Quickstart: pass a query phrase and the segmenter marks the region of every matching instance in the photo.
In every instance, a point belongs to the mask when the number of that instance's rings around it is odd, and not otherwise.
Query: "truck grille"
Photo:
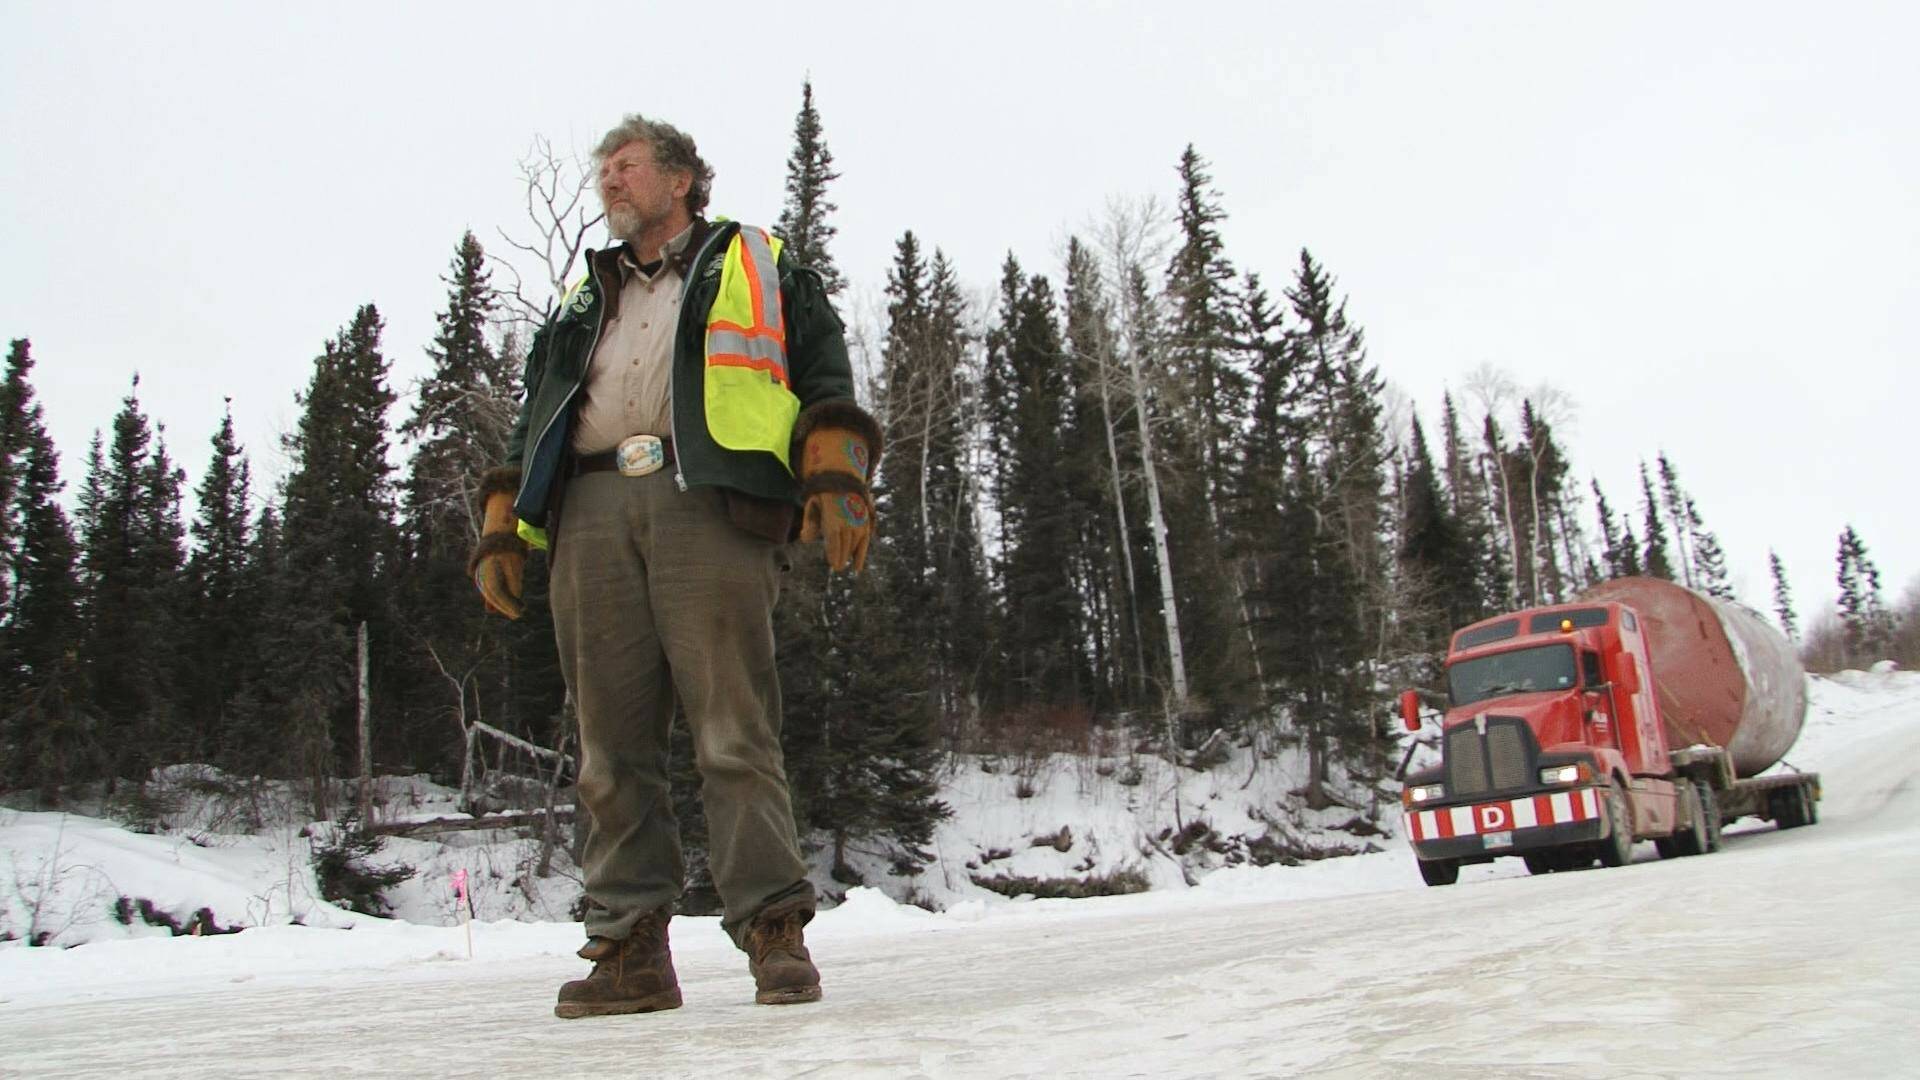
[[[1530,729],[1516,718],[1488,717],[1485,722],[1485,736],[1481,734],[1478,723],[1463,724],[1448,734],[1443,750],[1449,795],[1464,795],[1529,787],[1538,749]]]

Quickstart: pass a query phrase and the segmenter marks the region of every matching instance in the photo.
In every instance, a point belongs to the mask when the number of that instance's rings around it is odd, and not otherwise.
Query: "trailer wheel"
[[[1779,789],[1771,795],[1772,814],[1778,829],[1783,830],[1797,828],[1807,824],[1806,817],[1807,804],[1805,791],[1802,786],[1796,785],[1794,787]]]
[[[1681,816],[1687,825],[1668,837],[1655,842],[1662,858],[1688,857],[1703,854],[1707,851],[1707,824],[1699,788],[1693,783],[1689,782],[1680,788]]]
[[[1816,802],[1809,784],[1803,782],[1777,792],[1774,796],[1777,802],[1775,820],[1781,830],[1815,824],[1818,819]]]
[[[1703,844],[1701,854],[1719,851],[1722,846],[1721,825],[1715,796],[1712,788],[1704,783],[1696,781],[1695,788],[1701,806],[1704,829]]]
[[[1452,860],[1418,860],[1418,865],[1423,881],[1429,886],[1445,886],[1455,884],[1459,873],[1459,863]]]
[[[1610,780],[1605,798],[1608,810],[1609,836],[1600,844],[1599,855],[1601,863],[1608,867],[1618,867],[1631,863],[1631,854],[1634,841],[1630,806],[1617,781]]]
[[[1536,876],[1553,872],[1556,868],[1548,853],[1542,852],[1532,852],[1523,855],[1523,861],[1529,873]]]

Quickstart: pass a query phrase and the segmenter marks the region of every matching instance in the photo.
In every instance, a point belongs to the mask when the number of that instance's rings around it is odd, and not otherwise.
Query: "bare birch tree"
[[[1157,352],[1162,346],[1150,329],[1157,324],[1156,298],[1148,285],[1147,261],[1163,257],[1166,241],[1165,216],[1151,198],[1134,203],[1112,202],[1098,234],[1117,314],[1115,348],[1105,361],[1120,360],[1126,367],[1119,374],[1134,417],[1140,456],[1140,473],[1149,506],[1149,530],[1155,550],[1167,642],[1171,686],[1170,717],[1183,713],[1190,694],[1179,628],[1178,608],[1152,430],[1148,371],[1162,369]],[[1123,474],[1114,433],[1116,417],[1109,411],[1108,445],[1116,496],[1123,494]],[[1123,497],[1116,498],[1124,544],[1126,533]],[[1103,406],[1112,402],[1103,388]],[[1129,557],[1128,575],[1131,583],[1133,573]]]
[[[605,217],[589,194],[595,178],[589,164],[573,154],[560,155],[545,136],[536,135],[528,152],[518,163],[531,231],[523,237],[499,229],[502,240],[537,264],[542,281],[531,285],[511,261],[495,260],[512,279],[512,286],[498,290],[509,321],[537,329],[565,290],[583,253],[589,231]]]

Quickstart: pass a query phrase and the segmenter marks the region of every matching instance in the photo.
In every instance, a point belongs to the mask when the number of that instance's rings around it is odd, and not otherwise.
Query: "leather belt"
[[[575,477],[591,473],[609,471],[618,471],[618,448],[594,454],[576,456],[570,474]],[[661,437],[660,441],[664,454],[663,467],[674,465],[676,459],[671,438]]]

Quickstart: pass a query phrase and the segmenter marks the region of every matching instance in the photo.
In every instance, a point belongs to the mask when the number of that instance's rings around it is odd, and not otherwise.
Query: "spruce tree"
[[[1232,478],[1227,522],[1231,556],[1243,590],[1244,618],[1253,639],[1252,651],[1265,695],[1274,676],[1268,665],[1274,645],[1262,629],[1272,621],[1264,602],[1284,585],[1275,578],[1283,554],[1275,550],[1286,496],[1289,461],[1304,428],[1300,408],[1304,389],[1299,373],[1300,351],[1292,347],[1280,310],[1275,308],[1255,276],[1249,275],[1243,292],[1242,316],[1250,349],[1252,396],[1248,426],[1237,457],[1238,471]]]
[[[1885,657],[1893,636],[1893,619],[1883,600],[1879,573],[1857,531],[1849,524],[1840,536],[1838,557],[1839,611],[1842,624],[1847,663],[1859,665],[1871,664]]]
[[[1000,502],[1012,485],[1008,472],[1016,434],[1017,378],[1010,361],[1011,343],[1026,275],[1011,251],[1003,262],[992,327],[987,330],[980,384],[980,416],[982,449],[987,475],[981,478],[996,524],[991,540],[988,564],[996,592],[1005,595],[1005,560],[1009,543],[1006,516]]]
[[[58,805],[68,782],[84,779],[92,745],[76,653],[81,634],[76,540],[59,500],[58,458],[29,380],[32,362],[28,341],[13,341],[4,383],[0,383],[0,439],[4,440],[0,461],[8,499],[0,507],[0,521],[11,546],[6,577],[4,617],[0,619],[0,678],[6,691],[6,705],[0,708],[0,788],[38,787],[43,805]]]
[[[1288,292],[1296,317],[1295,341],[1310,388],[1311,436],[1338,537],[1356,587],[1352,594],[1362,625],[1372,625],[1379,610],[1378,590],[1385,564],[1385,452],[1380,420],[1382,384],[1376,368],[1367,359],[1362,330],[1348,320],[1344,300],[1334,301],[1334,278],[1303,248],[1294,286]]]
[[[1265,607],[1283,627],[1274,635],[1281,683],[1291,701],[1296,722],[1308,733],[1309,767],[1306,799],[1311,806],[1326,806],[1337,766],[1370,776],[1379,766],[1370,726],[1362,719],[1378,706],[1373,671],[1384,650],[1389,582],[1385,447],[1380,420],[1381,382],[1366,356],[1362,331],[1348,320],[1344,302],[1334,302],[1333,278],[1303,249],[1294,285],[1288,292],[1295,316],[1291,341],[1304,382],[1305,432],[1290,467],[1288,526],[1282,528],[1274,584],[1299,590],[1298,597],[1267,597]]]
[[[1606,577],[1613,578],[1628,575],[1626,554],[1622,547],[1619,525],[1597,479],[1589,481],[1596,500],[1596,514],[1600,529],[1601,553]],[[1635,563],[1637,569],[1637,557]]]
[[[1473,587],[1478,601],[1467,614],[1466,622],[1476,621],[1505,607],[1510,588],[1511,574],[1498,538],[1501,534],[1495,519],[1485,463],[1471,451],[1451,392],[1443,396],[1443,432],[1447,490],[1450,509],[1459,525],[1463,542],[1473,558]]]
[[[885,419],[885,442],[889,455],[882,463],[886,477],[876,495],[877,506],[896,527],[889,530],[895,537],[895,546],[915,591],[920,588],[919,578],[927,569],[931,532],[925,487],[920,471],[930,463],[929,431],[937,414],[937,387],[931,385],[928,359],[930,314],[927,292],[927,266],[917,236],[908,229],[896,243],[894,262],[889,272],[886,287],[888,321],[877,410]]]
[[[1236,350],[1242,329],[1236,320],[1237,301],[1233,293],[1234,270],[1225,255],[1218,227],[1225,218],[1205,162],[1190,143],[1184,150],[1178,168],[1181,186],[1177,199],[1181,242],[1168,267],[1166,293],[1170,306],[1169,357],[1185,388],[1191,415],[1182,419],[1192,428],[1190,437],[1197,448],[1196,463],[1210,511],[1217,511],[1243,425],[1249,382]]]
[[[311,786],[317,813],[327,810],[324,781],[355,750],[353,642],[358,624],[369,624],[376,740],[392,737],[382,719],[396,688],[389,660],[398,644],[388,602],[389,574],[399,547],[385,416],[395,397],[387,386],[388,362],[380,351],[381,318],[371,303],[358,309],[351,323],[324,346],[306,391],[296,398],[304,410],[295,431],[283,440],[293,462],[283,496],[284,565],[279,584],[287,591],[277,626],[269,631],[290,703],[288,746],[298,773]]]
[[[1480,451],[1482,468],[1486,477],[1487,500],[1494,539],[1493,546],[1498,552],[1493,561],[1499,570],[1495,581],[1499,587],[1493,607],[1498,611],[1523,605],[1531,579],[1531,575],[1520,539],[1521,501],[1515,489],[1517,481],[1511,470],[1511,461],[1503,443],[1504,434],[1493,412],[1489,410],[1483,419]]]
[[[1558,603],[1570,594],[1568,577],[1579,572],[1572,563],[1569,546],[1563,549],[1571,525],[1564,510],[1568,499],[1565,489],[1566,461],[1549,425],[1528,398],[1522,402],[1521,441],[1515,448],[1515,473],[1523,478],[1524,510],[1518,522],[1528,550],[1533,571],[1536,575],[1532,603]]]
[[[1673,564],[1668,552],[1666,528],[1662,521],[1661,509],[1646,465],[1642,460],[1640,467],[1640,473],[1643,501],[1642,506],[1645,538],[1642,562],[1646,575],[1671,581],[1675,579]]]
[[[103,744],[109,751],[109,775],[145,782],[146,770],[190,748],[190,733],[178,727],[175,696],[181,644],[181,573],[184,556],[179,501],[183,479],[138,405],[138,376],[113,423],[113,438],[105,457],[94,456],[81,502],[86,589],[86,628],[79,656],[86,672],[90,705],[101,715]]]
[[[786,254],[799,265],[818,271],[829,295],[837,295],[846,285],[828,248],[838,229],[827,220],[838,207],[827,198],[826,188],[841,175],[833,169],[833,157],[826,144],[809,77],[803,84],[803,102],[795,122],[794,148],[788,160],[785,203],[773,230],[786,241]]]
[[[1727,600],[1735,599],[1725,562],[1724,553],[1714,533],[1705,528],[1693,499],[1689,496],[1685,499],[1683,507],[1687,531],[1691,538],[1691,553],[1695,586],[1708,595]]]
[[[444,719],[464,704],[496,726],[537,743],[551,745],[559,735],[550,726],[565,697],[552,647],[552,629],[544,555],[529,558],[523,583],[524,617],[512,623],[486,614],[466,573],[466,560],[478,539],[484,510],[477,498],[479,476],[504,460],[509,432],[518,412],[519,358],[509,353],[510,340],[497,348],[489,333],[498,304],[481,245],[469,231],[456,246],[449,270],[446,308],[437,314],[438,332],[426,350],[434,367],[418,385],[414,407],[398,432],[413,447],[401,489],[405,571],[395,611],[406,643],[392,662],[413,672],[400,689],[406,720],[383,744],[384,752],[420,767],[454,768],[463,749],[459,730]]]
[[[899,566],[884,532],[876,535],[867,573],[851,581],[836,577],[831,587],[822,587],[819,564],[804,571],[813,580],[801,597],[828,597],[828,603],[810,602],[797,610],[820,619],[803,643],[790,692],[785,641],[782,652],[788,757],[797,823],[804,834],[815,834],[831,846],[830,876],[845,885],[865,883],[845,857],[852,844],[884,851],[894,873],[911,875],[932,857],[924,849],[936,824],[949,810],[935,798],[938,786],[927,668],[908,628],[921,614],[901,607],[887,594]]]
[[[22,396],[27,373],[32,365],[29,339],[13,339],[10,343],[5,381],[0,383],[0,508],[11,507],[18,484],[19,463],[17,459],[24,449],[26,419]],[[0,515],[0,584],[12,581],[19,547],[16,525],[8,515]],[[0,625],[5,624],[11,589],[0,588]]]
[[[300,695],[298,686],[286,680],[301,673],[301,662],[309,658],[283,655],[285,648],[333,647],[332,639],[319,633],[314,619],[303,620],[292,610],[299,597],[287,564],[280,516],[276,507],[269,502],[251,520],[238,593],[258,637],[247,645],[248,663],[243,667],[228,706],[232,720],[226,734],[226,757],[229,767],[248,774],[285,775],[296,759],[284,747]]]
[[[888,282],[888,328],[877,408],[884,421],[887,449],[873,486],[881,520],[891,523],[888,570],[895,606],[924,616],[907,622],[904,630],[920,644],[930,675],[937,714],[952,716],[977,694],[978,666],[986,630],[982,558],[973,510],[972,482],[965,459],[970,396],[965,369],[967,343],[963,305],[951,265],[938,250],[929,263],[910,230],[899,240]]]
[[[1137,625],[1127,617],[1135,598],[1128,592],[1123,566],[1128,539],[1116,524],[1124,518],[1124,487],[1116,487],[1117,452],[1107,358],[1116,336],[1099,265],[1091,250],[1076,237],[1069,237],[1065,284],[1064,341],[1070,391],[1059,465],[1077,524],[1074,547],[1060,560],[1078,589],[1086,621],[1092,679],[1087,703],[1097,712],[1110,712],[1120,704],[1140,674],[1135,668]]]
[[[214,437],[207,470],[196,491],[197,511],[192,527],[193,549],[187,563],[187,634],[191,642],[185,659],[186,681],[182,694],[200,753],[228,767],[236,766],[236,744],[245,739],[234,705],[241,688],[252,679],[261,610],[246,588],[246,566],[250,544],[251,470],[235,437],[230,400]]]
[[[1693,539],[1688,518],[1688,498],[1677,478],[1677,473],[1664,451],[1657,454],[1657,469],[1660,483],[1661,505],[1674,529],[1673,541],[1677,551],[1676,564],[1679,580],[1689,588],[1699,587],[1694,571]]]
[[[1479,608],[1472,553],[1466,546],[1459,524],[1446,503],[1422,426],[1416,416],[1412,422],[1399,556],[1404,574],[1412,582],[1408,609],[1400,613],[1417,648],[1428,654],[1443,654],[1450,631],[1472,621]]]
[[[991,362],[1005,373],[1012,395],[1003,437],[1007,452],[1003,487],[996,494],[1008,544],[1003,554],[1006,623],[1002,641],[1009,685],[1024,705],[1062,705],[1082,703],[1088,677],[1079,600],[1069,576],[1061,573],[1061,556],[1073,551],[1078,517],[1061,465],[1072,395],[1051,285],[1045,276],[1026,278],[1010,310],[1005,311],[1000,355]]]
[[[1175,586],[1180,596],[1184,659],[1204,696],[1198,704],[1214,707],[1204,726],[1235,725],[1260,698],[1251,651],[1243,626],[1244,586],[1232,563],[1233,540],[1226,533],[1249,399],[1248,349],[1240,319],[1245,304],[1235,292],[1235,271],[1225,252],[1219,227],[1226,217],[1205,160],[1189,144],[1178,162],[1179,189],[1176,195],[1178,243],[1166,270],[1164,293],[1165,318],[1159,360],[1165,365],[1151,410],[1162,469],[1159,475]]]
[[[1380,705],[1372,699],[1371,681],[1365,661],[1368,651],[1367,629],[1352,598],[1357,585],[1351,559],[1335,522],[1336,495],[1326,486],[1320,466],[1298,445],[1288,468],[1288,489],[1274,550],[1274,566],[1260,599],[1262,639],[1268,642],[1269,673],[1276,681],[1294,728],[1302,734],[1309,761],[1303,797],[1308,808],[1323,808],[1334,803],[1333,781],[1341,765],[1366,776],[1378,767],[1368,716]]]
[[[1794,610],[1789,586],[1783,565],[1776,552],[1769,550],[1769,569],[1772,580],[1774,609],[1779,625],[1790,641],[1798,641],[1797,617]]]

